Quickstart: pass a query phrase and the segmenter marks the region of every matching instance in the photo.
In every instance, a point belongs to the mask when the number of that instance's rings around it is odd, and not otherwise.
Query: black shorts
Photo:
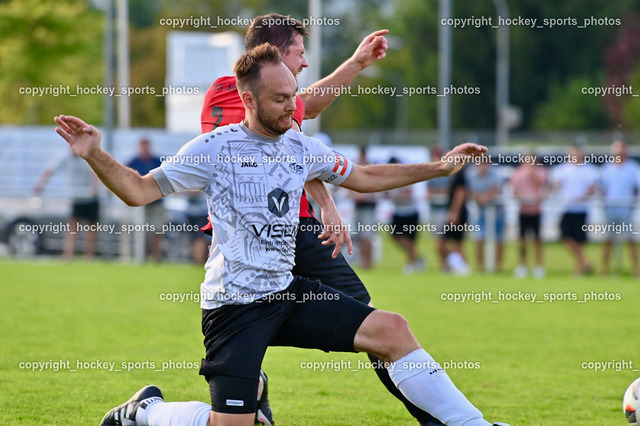
[[[586,232],[583,228],[586,223],[586,213],[564,213],[561,220],[561,230],[562,238],[569,238],[579,243],[583,243],[587,241],[587,237]]]
[[[295,277],[287,289],[246,305],[227,305],[211,310],[203,310],[202,325],[207,358],[202,360],[200,372],[209,383],[213,410],[217,412],[238,414],[255,413],[257,404],[258,379],[263,358],[268,346],[289,346],[333,351],[352,352],[355,334],[364,320],[374,309],[344,294],[321,284],[301,277]]]
[[[466,224],[466,216],[463,222],[456,224],[450,222],[443,225],[445,227],[444,236],[444,240],[452,241],[460,243],[464,240]]]
[[[539,240],[540,236],[540,232],[541,214],[519,214],[519,228],[520,238],[525,238],[527,234],[527,231],[529,231],[533,234],[535,239]]]
[[[395,226],[393,236],[396,237],[403,237],[408,239],[414,241],[417,235],[416,228],[418,224],[419,217],[418,213],[410,215],[393,215],[392,222],[392,226]]]
[[[466,207],[462,207],[459,212],[458,223],[455,224],[446,220],[443,224],[443,231],[444,239],[449,241],[453,241],[459,243],[464,240],[466,224],[468,220],[468,212]],[[439,228],[437,232],[442,232]]]
[[[79,220],[82,220],[93,223],[98,221],[99,215],[99,201],[96,199],[88,201],[74,201],[72,205],[72,212],[71,216]]]
[[[313,280],[319,280],[325,285],[342,292],[366,304],[371,301],[370,295],[362,282],[347,262],[341,252],[335,260],[331,256],[335,246],[324,246],[317,237],[321,234],[322,224],[314,218],[300,217],[300,225],[296,236],[295,265],[291,273]]]

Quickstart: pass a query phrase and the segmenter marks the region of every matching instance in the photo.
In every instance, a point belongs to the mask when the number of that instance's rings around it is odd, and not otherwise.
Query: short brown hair
[[[261,68],[265,65],[270,64],[277,64],[281,63],[281,57],[280,53],[276,47],[268,43],[264,43],[254,48],[249,50],[238,59],[234,65],[233,71],[236,77],[236,84],[240,93],[245,90],[249,89],[254,95],[258,95],[258,88],[256,83],[258,82]]]
[[[274,13],[256,17],[252,22],[245,36],[245,49],[249,50],[258,46],[264,43],[269,43],[277,47],[281,52],[286,53],[288,49],[293,43],[293,37],[296,32],[303,37],[307,37],[309,32],[302,22],[290,16],[286,16]]]

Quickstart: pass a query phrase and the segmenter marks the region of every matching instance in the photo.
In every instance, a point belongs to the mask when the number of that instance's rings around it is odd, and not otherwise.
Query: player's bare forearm
[[[304,188],[308,195],[322,208],[327,208],[334,203],[333,199],[331,195],[328,191],[323,182],[322,182],[317,179],[313,179],[305,183]]]
[[[314,119],[336,99],[338,95],[345,92],[350,84],[362,70],[361,66],[351,58],[340,66],[331,74],[309,86],[304,92],[298,95],[303,99],[305,106],[305,119]]]
[[[143,177],[136,171],[123,165],[115,160],[110,154],[103,150],[101,150],[87,159],[85,159],[105,186],[129,206],[140,206],[145,205],[162,197],[162,195],[155,181],[151,175],[147,175]],[[153,191],[155,185],[155,191]]]
[[[473,157],[482,155],[488,150],[485,146],[469,143],[465,143],[454,148],[444,156],[438,162],[418,164],[391,164],[360,166],[356,165],[351,173],[341,186],[360,192],[378,192],[397,188],[439,177],[448,176],[456,173],[464,167]]]
[[[341,250],[344,243],[346,243],[349,254],[352,254],[352,242],[349,234],[348,229],[338,211],[332,196],[327,189],[323,182],[314,179],[307,182],[304,187],[309,196],[317,202],[321,209],[320,216],[324,227],[323,231],[318,238],[324,240],[321,244],[326,245],[337,244],[331,256],[336,258]]]
[[[141,177],[138,172],[119,163],[100,147],[101,135],[97,128],[86,123],[77,117],[60,115],[54,119],[59,127],[55,129],[60,136],[67,141],[73,152],[85,160],[93,170],[97,177],[102,181],[104,185],[128,205],[133,206],[145,205],[162,197],[160,190],[151,175]]]
[[[441,162],[434,163],[414,164],[387,164],[360,166],[356,165],[350,176],[343,182],[341,186],[362,193],[369,193],[389,190],[413,184],[419,182],[447,175],[447,171]]]
[[[305,92],[300,94],[305,104],[305,119],[313,119],[334,101],[339,94],[342,93],[363,69],[371,65],[376,61],[385,58],[388,47],[388,43],[384,35],[390,31],[382,29],[373,32],[364,38],[351,57],[337,68],[333,73],[310,86]]]

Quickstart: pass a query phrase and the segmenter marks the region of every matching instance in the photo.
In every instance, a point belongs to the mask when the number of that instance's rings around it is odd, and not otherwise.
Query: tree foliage
[[[523,129],[541,130],[552,129],[638,128],[640,110],[636,98],[594,97],[580,93],[582,87],[640,83],[639,20],[640,4],[633,0],[606,2],[599,0],[581,0],[574,2],[540,2],[536,0],[507,0],[510,17],[536,19],[537,25],[510,25],[510,103],[523,111]],[[342,95],[323,115],[323,128],[436,128],[437,97],[426,90],[437,86],[438,1],[412,0],[393,1],[373,0],[322,0],[323,16],[340,19],[340,25],[323,27],[322,75],[327,75],[350,55],[365,35],[378,28],[389,28],[391,47],[386,58],[358,77],[352,88],[393,87],[398,95],[412,88],[420,93],[403,98],[381,94]],[[20,87],[70,85],[94,86],[103,84],[103,12],[89,8],[88,0],[0,0],[0,93],[5,101],[0,107],[0,123],[50,123],[50,117],[58,112],[80,113],[94,122],[102,122],[102,96],[29,96],[18,93]],[[158,25],[162,17],[249,17],[270,12],[289,14],[299,18],[309,17],[306,0],[243,0],[232,2],[220,0],[130,0],[131,85],[140,87],[164,85],[166,72],[166,39],[171,27]],[[496,29],[487,24],[453,29],[452,86],[474,88],[478,93],[452,96],[452,123],[455,128],[492,129],[495,125],[495,89]],[[132,125],[137,126],[164,126],[164,98],[150,95],[134,95],[132,99]],[[493,1],[454,0],[453,17],[458,18],[490,18],[496,23],[496,13]],[[215,31],[245,31],[238,27],[218,27]],[[174,30],[212,32],[211,28],[188,28]],[[565,20],[552,27],[544,19]]]
[[[100,122],[102,100],[100,96],[85,95],[71,96],[77,92],[77,85],[88,87],[102,84],[103,66],[101,37],[102,29],[101,13],[90,10],[85,1],[63,0],[13,0],[0,3],[0,97],[4,100],[0,105],[0,122],[10,124],[51,124],[55,114],[80,114],[94,122]],[[36,96],[24,92],[36,91]]]

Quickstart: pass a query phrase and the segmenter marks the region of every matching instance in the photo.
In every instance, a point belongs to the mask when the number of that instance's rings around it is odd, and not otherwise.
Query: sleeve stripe
[[[348,168],[348,161],[346,157],[343,157],[344,162],[344,166],[340,173],[340,175],[344,176]]]
[[[332,171],[335,173],[336,172],[343,176],[345,176],[344,175],[348,169],[348,161],[346,158],[336,154],[336,161],[334,167]]]
[[[163,196],[167,196],[176,191],[175,190],[164,172],[160,167],[150,170],[150,173],[156,182]]]

